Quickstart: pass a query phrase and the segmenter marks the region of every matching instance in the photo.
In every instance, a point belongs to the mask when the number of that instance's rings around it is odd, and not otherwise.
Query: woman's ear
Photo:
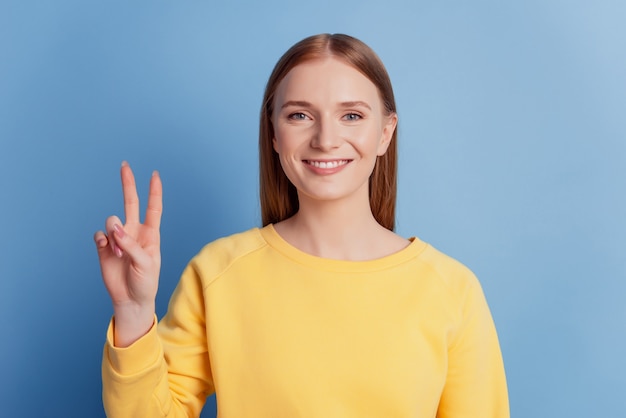
[[[380,156],[384,155],[387,150],[389,146],[398,123],[398,117],[395,112],[385,117],[386,119],[382,132],[377,155]]]

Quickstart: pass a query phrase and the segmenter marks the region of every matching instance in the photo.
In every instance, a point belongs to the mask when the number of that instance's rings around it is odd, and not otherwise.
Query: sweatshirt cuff
[[[162,355],[162,349],[157,330],[157,318],[155,314],[154,322],[151,328],[146,334],[129,346],[124,348],[114,346],[114,319],[111,319],[107,332],[107,355],[112,368],[117,374],[124,376],[130,376],[144,371],[154,365]]]

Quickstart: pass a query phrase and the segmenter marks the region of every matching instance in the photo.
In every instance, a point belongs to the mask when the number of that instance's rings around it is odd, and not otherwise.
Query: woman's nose
[[[317,124],[311,143],[312,148],[317,148],[323,151],[327,151],[338,147],[341,142],[340,130],[338,126],[327,120],[320,120]]]

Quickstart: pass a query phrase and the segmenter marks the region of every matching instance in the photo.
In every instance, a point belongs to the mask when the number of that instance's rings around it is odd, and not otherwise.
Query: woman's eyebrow
[[[350,107],[365,107],[370,110],[372,110],[370,105],[367,103],[363,101],[347,101],[345,102],[341,102],[340,105],[347,108]]]
[[[311,107],[311,103],[310,103],[306,101],[295,100],[291,100],[286,102],[281,106],[281,110],[287,107]]]
[[[307,101],[295,100],[289,100],[282,104],[281,109],[288,107],[312,107],[311,103]],[[367,103],[363,101],[346,101],[338,103],[340,106],[345,108],[354,107],[364,107],[371,110],[371,106]]]

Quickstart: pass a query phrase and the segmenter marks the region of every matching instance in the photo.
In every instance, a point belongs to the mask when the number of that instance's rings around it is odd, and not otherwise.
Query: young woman
[[[495,328],[478,281],[468,269],[417,238],[405,239],[393,233],[396,184],[396,110],[391,83],[382,63],[368,46],[349,36],[324,34],[301,40],[281,57],[268,81],[261,113],[259,145],[263,226],[208,244],[187,266],[172,297],[167,315],[157,324],[154,311],[160,264],[159,231],[162,187],[157,172],[152,177],[144,225],[139,222],[138,200],[131,168],[125,163],[121,168],[126,224],[114,216],[106,220],[106,231],[95,235],[104,281],[113,303],[114,313],[103,355],[103,400],[109,417],[198,417],[207,396],[216,392],[219,417],[453,417],[500,418],[509,416],[505,376]]]

